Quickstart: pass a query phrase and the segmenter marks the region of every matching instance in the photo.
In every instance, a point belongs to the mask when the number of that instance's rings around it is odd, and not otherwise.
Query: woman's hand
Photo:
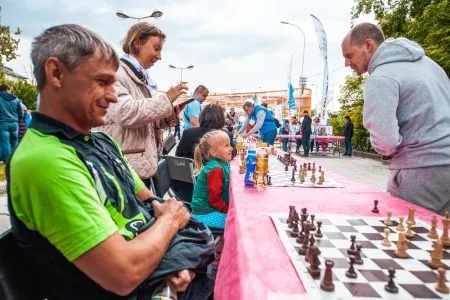
[[[185,94],[188,89],[187,84],[186,86],[185,82],[183,82],[179,84],[170,88],[166,93],[167,96],[171,102],[174,102],[180,95]]]

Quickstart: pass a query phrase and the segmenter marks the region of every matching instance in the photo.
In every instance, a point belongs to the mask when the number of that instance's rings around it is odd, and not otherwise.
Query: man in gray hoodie
[[[382,31],[375,24],[363,23],[356,26],[347,34],[342,43],[342,50],[346,66],[350,66],[358,75],[368,72],[369,76],[364,87],[364,102],[363,125],[369,132],[372,145],[376,151],[383,155],[392,157],[387,190],[393,195],[441,214],[450,209],[450,82],[444,70],[432,60],[424,54],[424,50],[416,43],[405,38],[389,39],[385,40]]]

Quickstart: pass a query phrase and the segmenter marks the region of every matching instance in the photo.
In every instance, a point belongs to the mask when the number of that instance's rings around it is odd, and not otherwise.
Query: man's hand
[[[171,88],[165,93],[171,102],[175,101],[180,95],[185,94],[188,89],[188,86],[183,82]]]
[[[173,287],[174,287],[177,292],[184,292],[192,281],[194,280],[196,274],[194,272],[187,270],[183,270],[174,275],[169,277],[168,280],[169,284]]]
[[[171,198],[162,203],[155,200],[152,204],[157,219],[164,219],[170,224],[174,225],[178,231],[186,226],[190,218],[190,214],[182,202],[179,201],[174,198]]]

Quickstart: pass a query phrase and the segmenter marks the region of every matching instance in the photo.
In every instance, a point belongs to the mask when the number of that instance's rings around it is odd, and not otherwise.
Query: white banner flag
[[[323,79],[322,98],[320,107],[318,110],[322,118],[325,116],[327,104],[328,92],[328,74],[327,51],[327,39],[325,31],[322,24],[318,18],[311,14],[311,15],[317,36],[318,40],[319,48],[322,54],[324,61],[324,75]]]

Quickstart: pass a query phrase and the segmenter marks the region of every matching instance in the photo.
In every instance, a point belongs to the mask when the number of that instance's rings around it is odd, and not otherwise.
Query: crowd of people
[[[111,45],[94,32],[78,25],[62,25],[49,28],[33,40],[31,54],[39,96],[39,111],[33,113],[30,125],[27,111],[6,85],[0,87],[0,128],[1,160],[8,163],[8,194],[12,231],[17,243],[40,271],[42,283],[54,297],[64,299],[149,299],[162,289],[168,289],[180,299],[212,299],[215,276],[216,256],[213,237],[208,227],[223,231],[229,206],[230,162],[236,153],[233,137],[259,134],[261,141],[273,146],[278,135],[302,135],[295,139],[297,154],[303,147],[303,156],[308,157],[312,151],[327,151],[327,144],[314,137],[327,135],[327,129],[316,116],[312,119],[306,109],[301,120],[296,117],[279,122],[268,107],[249,100],[243,104],[244,115],[239,117],[233,108],[228,113],[218,104],[201,105],[210,92],[206,86],[200,84],[193,92],[193,100],[181,112],[172,103],[187,92],[188,86],[182,82],[162,93],[148,71],[160,58],[167,36],[153,24],[139,22],[130,27],[122,43],[123,56],[119,57]],[[394,195],[441,213],[450,208],[449,174],[450,158],[450,84],[443,70],[425,55],[418,45],[406,39],[385,39],[378,26],[363,23],[354,27],[344,39],[342,49],[346,64],[360,74],[368,71],[370,75],[364,89],[364,125],[369,131],[372,144],[377,151],[392,158],[388,191]],[[177,198],[159,199],[151,191],[151,180],[157,169],[163,146],[163,130],[173,127],[179,140],[175,155],[194,159],[196,184],[174,182],[173,187],[182,200],[191,203],[192,212]],[[345,156],[352,156],[353,125],[349,116],[345,116]],[[281,136],[282,150],[290,151],[291,138]],[[425,73],[433,79],[425,83],[419,75]]]

